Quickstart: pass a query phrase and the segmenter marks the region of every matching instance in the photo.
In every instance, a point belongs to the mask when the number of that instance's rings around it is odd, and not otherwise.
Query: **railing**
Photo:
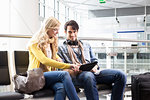
[[[106,41],[119,42],[141,42],[150,43],[150,40],[137,40],[133,39],[135,40],[131,39],[123,39],[111,38],[107,38],[93,37],[79,37],[77,38],[81,40],[85,40],[98,41]],[[14,34],[16,35],[8,34],[0,34],[0,37],[4,37],[17,38],[30,38],[33,36],[31,35],[20,35]],[[59,36],[60,39],[65,39],[65,36]]]
[[[13,38],[31,38],[33,36],[29,35],[17,35],[5,34],[0,34],[0,37],[4,37]]]

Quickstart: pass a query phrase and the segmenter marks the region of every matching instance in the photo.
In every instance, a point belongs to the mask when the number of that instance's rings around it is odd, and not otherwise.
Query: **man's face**
[[[65,32],[67,35],[67,39],[73,41],[77,40],[78,31],[77,30],[73,30],[72,27],[73,26],[67,26],[67,30]]]

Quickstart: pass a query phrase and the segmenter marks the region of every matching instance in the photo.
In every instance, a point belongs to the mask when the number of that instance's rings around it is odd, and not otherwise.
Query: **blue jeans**
[[[123,100],[123,93],[125,88],[126,80],[126,75],[122,72],[118,70],[106,69],[107,70],[102,70],[99,74],[95,75],[91,72],[87,72],[85,71],[80,74],[76,77],[73,78],[73,82],[75,86],[76,85],[83,87],[85,91],[85,93],[87,100],[99,100],[98,91],[96,87],[96,84],[105,84],[112,85],[113,83],[112,91],[111,100]]]
[[[48,72],[44,72],[45,82],[46,82],[44,88],[50,88],[54,90],[55,91],[55,95],[54,100],[65,100],[66,96],[67,95],[69,99],[70,100],[79,100],[79,99],[78,97],[75,89],[70,76],[68,72],[64,71],[52,71]]]

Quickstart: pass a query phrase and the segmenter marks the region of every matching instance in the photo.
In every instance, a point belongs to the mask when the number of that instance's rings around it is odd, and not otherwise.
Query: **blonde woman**
[[[73,69],[74,71],[78,71],[79,66],[71,64],[69,64],[58,62],[60,59],[56,54],[58,50],[57,37],[56,35],[58,34],[60,23],[56,18],[52,17],[51,17],[44,21],[44,22],[42,26],[38,32],[32,37],[28,45],[29,53],[29,65],[28,70],[35,68],[42,68],[44,72],[44,75],[46,83],[44,87],[45,88],[50,88],[54,90],[55,91],[55,95],[54,99],[57,100],[65,100],[66,95],[68,96],[69,100],[79,100],[75,89],[70,76],[68,73],[69,72],[61,71],[55,71],[55,68],[64,69]]]

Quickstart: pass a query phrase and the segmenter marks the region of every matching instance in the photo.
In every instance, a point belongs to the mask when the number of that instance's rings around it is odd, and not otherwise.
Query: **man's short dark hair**
[[[78,32],[79,27],[78,23],[76,21],[72,20],[68,21],[67,21],[64,26],[65,32],[67,30],[67,26],[72,26],[73,31],[74,30],[77,30]]]

